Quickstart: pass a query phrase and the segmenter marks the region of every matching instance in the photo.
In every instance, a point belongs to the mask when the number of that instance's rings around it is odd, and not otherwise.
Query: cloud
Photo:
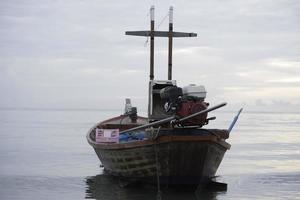
[[[300,78],[299,76],[297,77],[293,77],[281,79],[269,80],[266,82],[275,83],[290,83],[294,84],[296,83],[300,83]]]
[[[126,30],[149,30],[149,17],[147,13],[150,6],[143,1],[126,0],[121,2],[97,0],[86,1],[76,0],[58,1],[12,0],[0,2],[0,91],[3,97],[0,101],[0,107],[112,107],[123,107],[122,97],[136,96],[138,106],[147,107],[147,97],[149,62],[149,46],[144,46],[146,38],[124,36]],[[175,0],[171,1],[150,1],[155,3],[157,25],[166,14],[170,5],[174,5],[174,31],[198,32],[198,38],[175,38],[174,44],[173,76],[181,86],[193,83],[205,85],[208,91],[208,100],[217,103],[224,100],[238,104],[242,102],[254,105],[259,100],[273,106],[272,100],[287,102],[295,105],[300,98],[299,83],[300,19],[299,13],[300,3],[294,0],[284,1],[259,0],[236,1],[238,0],[224,1],[215,0],[209,1],[199,1],[193,0],[188,2]],[[155,43],[155,78],[164,80],[167,76],[167,38],[156,38]],[[168,29],[165,21],[158,29],[162,30]]]

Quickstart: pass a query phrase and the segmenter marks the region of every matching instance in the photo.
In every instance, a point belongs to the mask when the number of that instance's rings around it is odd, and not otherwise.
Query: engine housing
[[[203,101],[206,96],[206,92],[204,86],[190,85],[182,88],[175,86],[169,86],[161,89],[160,94],[161,99],[165,102],[164,107],[165,112],[170,115],[174,114],[181,118],[188,116],[206,109],[209,104]],[[207,124],[207,112],[181,122],[180,125],[187,126],[202,126]]]

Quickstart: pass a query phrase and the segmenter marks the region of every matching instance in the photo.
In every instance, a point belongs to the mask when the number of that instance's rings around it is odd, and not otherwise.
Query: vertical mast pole
[[[169,31],[168,36],[169,40],[168,53],[168,80],[172,80],[172,56],[173,40],[173,8],[174,7],[170,6],[169,11]]]
[[[150,35],[150,80],[153,80],[154,78],[154,6],[151,6],[150,11],[150,32],[151,30]]]
[[[170,6],[169,13],[169,36],[168,34],[169,40],[169,49],[168,66],[168,80],[172,80],[172,58],[173,42],[173,6]]]

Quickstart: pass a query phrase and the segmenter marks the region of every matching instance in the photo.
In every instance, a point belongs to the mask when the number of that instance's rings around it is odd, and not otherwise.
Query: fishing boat
[[[175,185],[196,185],[209,183],[215,175],[226,151],[230,149],[230,145],[226,141],[241,111],[238,114],[228,129],[208,129],[204,128],[210,121],[215,119],[215,117],[209,117],[207,113],[227,105],[223,103],[211,107],[205,100],[206,96],[206,91],[204,86],[192,84],[184,87],[178,87],[175,80],[172,80],[172,49],[174,37],[196,37],[197,33],[173,32],[173,7],[170,7],[169,14],[169,31],[158,31],[154,30],[154,5],[150,10],[150,31],[128,31],[125,35],[130,35],[150,37],[150,73],[149,90],[148,117],[142,117],[137,115],[137,108],[132,106],[130,99],[126,99],[124,114],[98,123],[89,130],[87,134],[87,141],[94,149],[103,166],[106,173],[129,181],[140,181],[160,184]],[[169,41],[168,62],[168,80],[154,80],[154,37],[167,37]]]

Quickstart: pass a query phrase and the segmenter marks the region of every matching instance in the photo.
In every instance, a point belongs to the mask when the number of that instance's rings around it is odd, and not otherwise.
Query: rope
[[[144,44],[144,48],[145,46],[146,48],[149,41],[149,36],[147,36],[147,38]]]
[[[159,24],[155,29],[156,30],[160,29],[159,28],[165,20],[169,15],[169,11],[166,16],[163,18]]]
[[[168,11],[167,15],[165,15],[163,19],[161,21],[155,28],[155,30],[158,30],[159,28],[163,23],[169,15],[169,13]],[[146,48],[149,41],[149,36],[148,36],[144,44],[144,48],[145,46]],[[147,17],[150,15],[150,12],[148,12]]]
[[[158,160],[158,155],[157,142],[155,142],[154,145],[155,154],[156,162],[156,167],[157,183],[157,198],[155,199],[160,200],[162,199],[161,195],[160,184],[160,168]],[[156,134],[156,139],[158,135],[161,127],[159,127]]]
[[[144,47],[146,47],[149,41],[149,36],[148,36],[144,44]],[[150,9],[147,13],[147,19],[150,15]],[[153,4],[154,6],[154,3]]]

